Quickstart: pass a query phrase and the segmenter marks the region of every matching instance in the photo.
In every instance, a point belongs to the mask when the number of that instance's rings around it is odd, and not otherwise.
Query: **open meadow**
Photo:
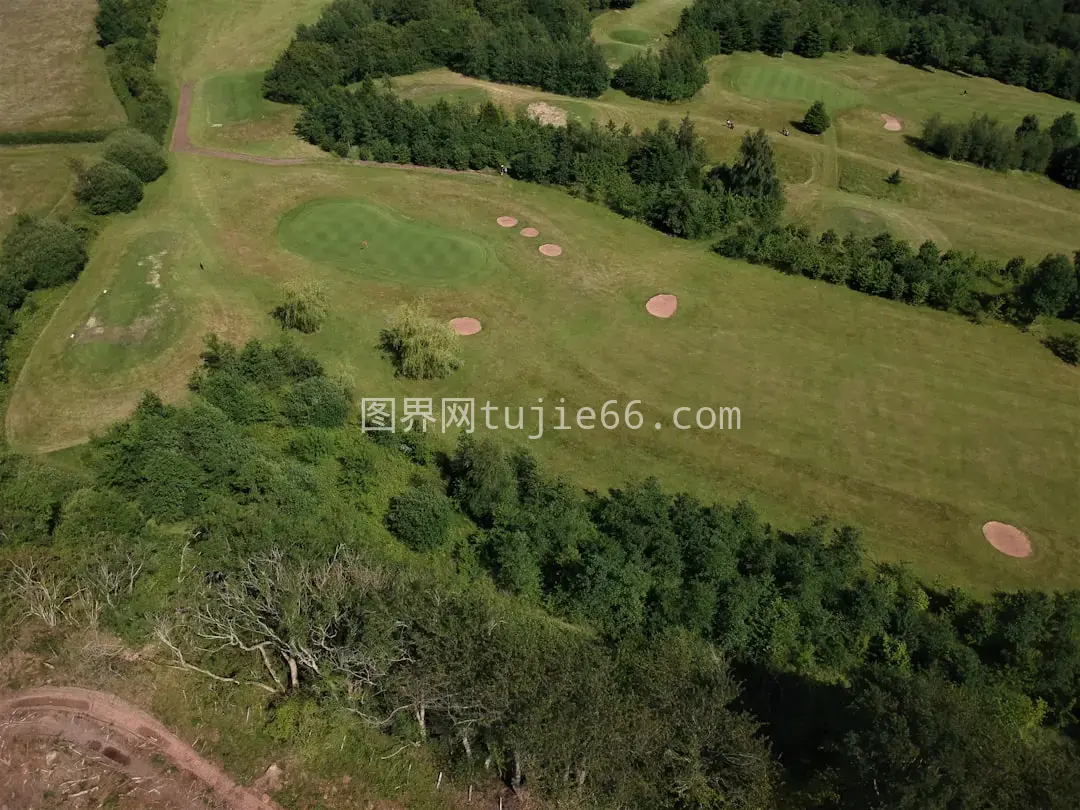
[[[96,45],[94,18],[97,7],[95,0],[7,0],[0,8],[0,116],[0,133],[19,131],[109,129],[124,124],[124,111],[111,86],[106,72],[104,51]]]
[[[314,276],[330,289],[330,319],[320,334],[302,338],[359,396],[468,396],[511,407],[564,398],[570,407],[642,400],[646,430],[552,432],[530,445],[536,454],[583,486],[606,487],[645,474],[713,499],[749,498],[777,523],[794,526],[822,512],[863,527],[876,558],[909,561],[924,577],[983,589],[1016,586],[1066,587],[1080,584],[1080,552],[1075,545],[1080,473],[1077,375],[1029,336],[1005,325],[973,325],[954,315],[914,308],[714,256],[706,245],[676,241],[556,189],[531,186],[491,175],[344,164],[315,151],[289,133],[297,110],[260,99],[258,74],[285,44],[295,23],[313,19],[322,3],[270,3],[256,5],[172,4],[163,23],[161,72],[173,85],[194,84],[190,134],[196,145],[280,157],[311,156],[305,166],[256,165],[196,155],[173,155],[171,171],[151,188],[137,213],[112,218],[94,245],[90,264],[34,345],[12,394],[5,428],[14,449],[39,452],[71,447],[128,413],[145,388],[181,398],[207,331],[233,340],[278,334],[270,314],[286,279]],[[1076,194],[1040,178],[999,174],[930,158],[905,141],[933,110],[957,117],[986,108],[1010,123],[1033,111],[1045,119],[1078,106],[985,80],[931,74],[880,59],[833,55],[820,60],[740,54],[710,61],[711,84],[685,105],[650,104],[611,90],[598,100],[574,99],[432,71],[393,80],[407,98],[492,98],[512,110],[545,101],[580,119],[644,125],[690,113],[716,161],[733,156],[742,133],[760,126],[771,132],[787,187],[789,215],[818,228],[880,230],[1001,257],[1075,251],[1080,215]],[[419,298],[439,317],[473,316],[484,331],[465,340],[466,367],[440,384],[403,383],[377,350],[380,329],[395,306]],[[676,431],[669,424],[675,407],[739,406],[741,432]],[[986,544],[978,528],[990,518],[1023,526],[1036,550],[1026,561],[1006,560]],[[836,124],[825,137],[777,134],[819,96],[830,102]],[[679,295],[679,312],[667,321],[648,317],[643,303],[656,292]],[[541,231],[536,241],[495,225],[502,214]],[[537,244],[551,241],[564,247],[558,259],[539,255]],[[885,131],[883,114],[899,117],[904,131]],[[895,167],[906,179],[899,189],[883,183]],[[210,37],[195,34],[208,19],[216,21]],[[241,46],[227,45],[242,25]]]

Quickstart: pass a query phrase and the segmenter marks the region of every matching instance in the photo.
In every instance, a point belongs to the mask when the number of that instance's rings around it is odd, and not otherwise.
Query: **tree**
[[[516,506],[515,474],[509,458],[498,444],[488,439],[477,440],[465,433],[459,440],[451,465],[451,492],[461,503],[466,513],[483,526],[488,526]]]
[[[119,212],[130,212],[137,207],[143,196],[143,184],[137,175],[125,167],[106,161],[102,161],[81,172],[77,179],[76,198],[87,206],[90,212],[97,215],[104,215]]]
[[[819,24],[815,21],[795,40],[794,52],[806,58],[818,58],[824,55],[826,48],[826,44],[822,35]]]
[[[788,13],[782,10],[777,10],[767,19],[762,29],[759,46],[761,51],[771,56],[780,56],[791,47],[788,22],[790,18]]]
[[[23,216],[16,218],[15,225],[3,241],[0,263],[5,276],[21,287],[28,289],[53,287],[75,279],[88,261],[84,236],[69,225],[52,219]],[[0,299],[0,308],[5,303]]]
[[[153,182],[166,171],[167,165],[160,146],[151,136],[136,130],[124,129],[113,133],[106,139],[103,156],[106,160],[124,167],[131,171],[145,183]]]
[[[1054,120],[1049,130],[1055,151],[1065,149],[1075,145],[1080,138],[1075,115],[1071,112],[1067,112]]]
[[[896,169],[886,178],[886,182],[891,185],[898,186],[902,183],[902,177],[900,169]]]
[[[388,529],[401,541],[416,551],[429,551],[439,547],[445,542],[450,528],[453,512],[451,501],[440,491],[430,485],[412,486],[405,492],[391,499],[386,519]]]
[[[1058,151],[1053,157],[1048,168],[1048,175],[1057,182],[1069,188],[1080,189],[1080,145],[1076,145]]]
[[[1076,271],[1071,261],[1064,255],[1059,254],[1046,256],[1036,269],[1020,294],[1034,314],[1054,316],[1059,315],[1071,302],[1077,291],[1078,284]]]
[[[308,334],[319,331],[327,315],[327,293],[324,285],[312,279],[292,279],[283,285],[284,302],[274,309],[273,314],[283,329],[293,329]]]
[[[805,114],[801,125],[804,131],[815,135],[824,133],[829,127],[831,123],[823,102],[819,100],[814,102]]]
[[[723,173],[726,190],[734,195],[748,198],[756,204],[759,217],[766,219],[778,216],[784,204],[783,188],[777,172],[773,150],[765,131],[761,128],[757,132],[744,135],[740,149],[740,159]]]
[[[428,316],[420,302],[400,307],[391,317],[388,325],[380,334],[380,344],[396,366],[399,376],[415,379],[433,379],[447,376],[462,366],[460,354],[460,339],[448,323]]]

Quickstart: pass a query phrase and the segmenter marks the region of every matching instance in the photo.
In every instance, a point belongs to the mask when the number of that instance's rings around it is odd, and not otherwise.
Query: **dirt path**
[[[70,716],[74,719],[89,718],[103,725],[119,730],[144,743],[172,765],[190,774],[213,791],[220,800],[232,810],[280,810],[279,806],[265,797],[259,798],[238,784],[218,766],[205,759],[153,717],[140,709],[112,695],[75,687],[43,687],[23,691],[0,699],[0,725],[18,718],[22,731],[39,729],[42,734],[49,734],[54,726],[49,716],[58,714]],[[111,757],[123,765],[123,755]]]

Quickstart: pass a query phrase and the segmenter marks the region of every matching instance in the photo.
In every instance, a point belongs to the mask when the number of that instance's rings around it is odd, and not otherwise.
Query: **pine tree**
[[[728,192],[734,195],[748,198],[755,201],[756,212],[760,218],[766,219],[778,216],[784,204],[784,197],[782,184],[778,176],[772,147],[764,130],[760,129],[755,133],[745,135],[740,148],[740,158],[726,173],[725,184]]]
[[[824,55],[826,49],[823,37],[819,26],[816,22],[812,22],[809,28],[806,29],[795,42],[794,50],[797,54],[806,58],[819,58]]]
[[[815,101],[807,111],[804,117],[802,125],[803,130],[811,134],[822,134],[829,128],[831,122],[824,105],[823,101]]]
[[[759,46],[761,51],[772,56],[782,56],[784,52],[790,48],[790,36],[787,21],[788,17],[784,12],[778,11],[769,18],[764,25],[761,33]]]
[[[886,178],[886,182],[892,185],[897,186],[902,183],[902,176],[900,171],[901,170],[897,169]]]

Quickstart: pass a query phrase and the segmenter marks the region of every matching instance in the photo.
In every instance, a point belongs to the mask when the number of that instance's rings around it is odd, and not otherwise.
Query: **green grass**
[[[597,15],[593,22],[592,35],[611,65],[618,65],[630,57],[649,48],[660,49],[667,36],[678,24],[681,11],[690,4],[690,0],[639,0],[631,8],[610,10]]]
[[[470,235],[407,219],[396,212],[355,199],[314,200],[289,211],[281,219],[278,231],[279,239],[286,248],[306,258],[387,281],[420,285],[439,285],[474,283],[494,269],[491,252],[486,243]]]
[[[219,74],[211,77],[202,84],[202,91],[205,95],[206,113],[211,125],[234,124],[247,122],[267,114],[274,105],[262,97],[263,70],[250,70],[236,73]]]
[[[811,103],[818,100],[823,101],[829,111],[834,112],[861,104],[866,98],[858,90],[827,79],[778,59],[769,64],[749,64],[737,66],[725,74],[725,78],[736,92],[751,98]]]
[[[62,214],[68,212],[72,205],[72,173],[69,163],[73,158],[91,162],[101,153],[100,144],[50,144],[13,147],[0,147],[0,239],[11,228],[13,214],[20,213],[42,216],[52,213]]]
[[[610,36],[615,41],[632,45],[646,45],[652,41],[655,35],[650,32],[637,29],[615,29],[610,32]]]
[[[425,105],[432,105],[440,101],[445,101],[452,104],[462,102],[476,106],[482,104],[490,99],[490,95],[484,88],[476,87],[466,87],[442,90],[433,87],[430,92],[423,92],[419,94],[408,96],[418,103]]]

